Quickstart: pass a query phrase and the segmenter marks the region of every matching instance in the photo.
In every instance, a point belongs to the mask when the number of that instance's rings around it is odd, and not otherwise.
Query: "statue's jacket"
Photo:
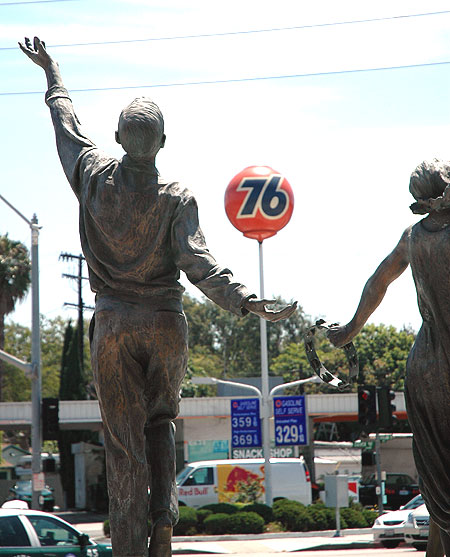
[[[56,136],[57,149],[66,176],[79,202],[79,225],[82,249],[88,265],[91,289],[98,295],[110,295],[126,299],[148,298],[170,303],[180,301],[184,290],[179,282],[180,270],[184,271],[190,281],[219,306],[238,315],[247,313],[242,307],[244,300],[252,296],[245,286],[235,281],[230,270],[219,266],[208,250],[199,224],[197,204],[193,194],[177,182],[167,181],[160,177],[153,163],[136,162],[127,155],[119,160],[105,154],[83,133],[66,89],[54,85],[46,92],[46,102],[50,109]]]

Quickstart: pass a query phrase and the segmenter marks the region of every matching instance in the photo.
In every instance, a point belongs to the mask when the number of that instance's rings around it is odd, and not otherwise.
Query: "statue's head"
[[[446,188],[450,183],[450,163],[442,160],[434,159],[432,160],[423,162],[415,168],[411,175],[409,189],[411,193],[418,203],[411,204],[411,210],[416,213],[423,214],[430,212],[434,205],[433,201],[442,196]]]
[[[148,161],[153,160],[160,148],[164,147],[165,140],[163,116],[158,106],[152,101],[144,96],[136,99],[126,107],[122,111],[119,118],[118,129],[116,133],[116,140],[124,149],[131,158],[138,161]]]

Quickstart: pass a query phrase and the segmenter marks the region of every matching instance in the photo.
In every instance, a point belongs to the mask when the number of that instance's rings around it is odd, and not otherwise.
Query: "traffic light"
[[[59,428],[59,400],[56,398],[42,398],[42,412],[43,440],[55,440],[58,438]]]
[[[379,427],[386,429],[392,429],[392,427],[396,418],[394,414],[396,407],[392,402],[395,398],[395,393],[390,386],[381,386],[377,388],[378,405],[379,421]]]
[[[363,386],[358,386],[358,423],[365,427],[375,425],[377,420],[376,409],[376,387],[372,385],[367,385]]]

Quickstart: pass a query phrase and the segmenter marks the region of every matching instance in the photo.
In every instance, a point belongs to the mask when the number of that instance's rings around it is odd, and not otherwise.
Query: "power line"
[[[356,73],[365,73],[370,72],[409,69],[424,67],[432,67],[444,65],[449,65],[450,61],[442,61],[440,62],[435,62],[405,65],[353,69],[311,73],[282,75],[274,76],[262,76],[217,80],[210,80],[173,83],[167,83],[147,85],[137,85],[110,87],[87,88],[79,89],[70,89],[70,92],[88,92],[109,91],[133,89],[156,88],[160,88],[184,86],[207,85],[247,82],[269,80],[287,79],[351,74]],[[22,92],[0,92],[0,96],[37,95],[44,95],[45,91],[26,91]]]
[[[59,2],[78,1],[76,0],[34,0],[36,1],[28,0],[16,0],[18,1],[10,2],[0,2],[0,6],[13,6],[25,4],[31,4],[50,3]]]
[[[158,41],[178,40],[229,36],[262,33],[276,32],[314,28],[367,23],[431,16],[449,14],[450,10],[444,11],[430,12],[415,14],[408,14],[393,16],[356,20],[320,23],[297,26],[282,27],[252,30],[234,31],[214,33],[209,33],[193,35],[186,35],[159,37],[152,37],[140,39],[128,39],[105,41],[101,41],[78,43],[71,43],[48,45],[47,46],[53,48],[59,48],[108,45]],[[18,48],[17,47],[0,47],[0,51],[15,50]],[[44,2],[57,1],[75,1],[73,0],[39,0]],[[32,4],[38,2],[28,2]]]

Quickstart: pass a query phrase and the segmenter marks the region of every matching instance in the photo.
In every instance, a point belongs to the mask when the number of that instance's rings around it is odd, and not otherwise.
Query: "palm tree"
[[[31,264],[28,250],[21,242],[10,240],[7,234],[0,237],[0,349],[3,350],[4,346],[4,323],[5,317],[15,309],[16,302],[22,300],[25,296],[29,288],[31,280]],[[0,359],[0,401],[3,401],[3,380],[4,368],[3,363]]]

